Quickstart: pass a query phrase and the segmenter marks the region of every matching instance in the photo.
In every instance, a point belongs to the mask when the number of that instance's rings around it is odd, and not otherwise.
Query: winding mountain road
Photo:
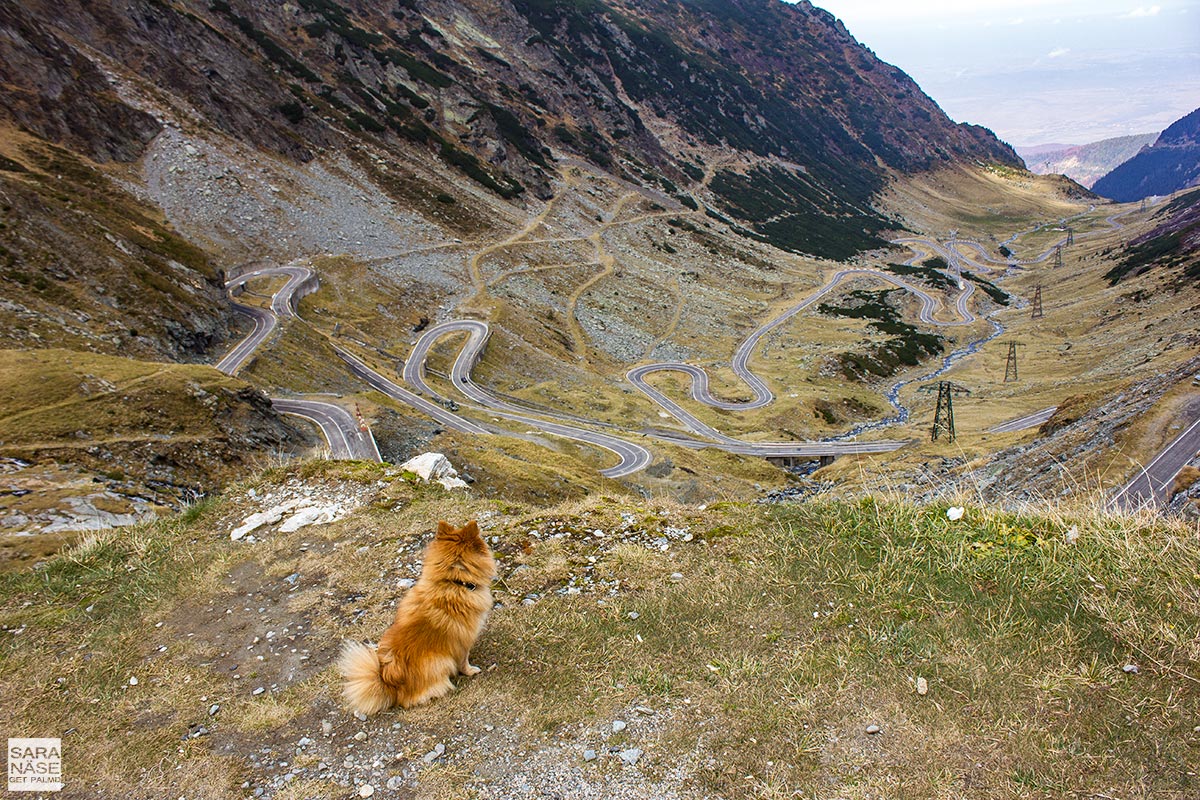
[[[328,441],[332,458],[381,462],[381,457],[374,439],[369,430],[363,430],[356,419],[345,409],[336,405],[313,400],[289,398],[272,398],[272,406],[280,413],[297,416],[310,420],[320,428]]]
[[[297,294],[303,289],[314,290],[318,284],[314,273],[305,267],[289,266],[260,268],[237,276],[227,281],[226,288],[231,291],[251,278],[284,275],[288,276],[288,281],[272,296],[270,310],[232,302],[237,313],[253,321],[254,329],[216,364],[216,368],[228,375],[235,375],[276,327],[278,316],[295,317]],[[382,458],[372,433],[357,418],[344,408],[327,402],[296,398],[271,398],[272,406],[278,412],[304,418],[317,425],[326,438],[333,458],[381,462]]]
[[[625,375],[632,385],[681,423],[689,434],[660,431],[646,432],[644,436],[691,448],[713,447],[730,452],[762,457],[817,457],[886,452],[904,446],[902,441],[745,442],[713,429],[646,381],[655,372],[677,372],[689,378],[691,399],[711,407],[733,411],[748,411],[766,406],[776,398],[763,380],[750,370],[749,360],[759,348],[763,338],[832,292],[844,280],[869,277],[908,291],[920,300],[919,321],[939,327],[969,326],[979,320],[968,306],[976,284],[960,280],[961,291],[953,301],[957,319],[941,320],[936,317],[943,304],[923,289],[893,275],[873,269],[857,268],[836,271],[822,287],[759,327],[743,340],[731,358],[731,369],[753,394],[750,400],[730,401],[712,395],[706,370],[681,362],[657,362],[632,368]],[[450,371],[450,384],[482,412],[554,436],[559,436],[616,454],[618,463],[600,471],[610,478],[626,477],[648,467],[653,459],[649,449],[628,439],[579,426],[588,422],[575,416],[526,407],[477,385],[471,375],[485,348],[491,331],[486,322],[475,320],[452,320],[429,328],[419,338],[402,369],[402,378],[413,390],[400,386],[336,343],[329,343],[351,372],[373,388],[428,415],[452,430],[474,435],[520,435],[498,428],[492,429],[449,410],[456,407],[428,384],[424,373],[430,349],[442,336],[467,333]],[[254,330],[217,364],[220,369],[234,375],[271,333],[280,317],[295,317],[299,298],[319,285],[312,271],[298,265],[256,268],[228,281],[231,289],[252,278],[287,275],[287,283],[272,296],[270,310],[234,303],[236,312],[254,321]],[[306,417],[322,427],[335,457],[380,459],[374,440],[345,409],[327,402],[282,397],[273,401],[279,411]],[[1057,245],[1027,261],[997,261],[978,243],[959,239],[947,244],[913,236],[895,242],[944,256],[956,265],[962,257],[978,269],[987,270],[981,260],[1009,265],[1044,262]],[[991,428],[992,432],[1017,430],[1043,422],[1055,409],[1049,408]],[[959,254],[958,244],[974,250],[979,261]],[[1119,228],[1116,218],[1129,211],[1109,217],[1109,224]],[[1125,495],[1139,491],[1126,486]]]

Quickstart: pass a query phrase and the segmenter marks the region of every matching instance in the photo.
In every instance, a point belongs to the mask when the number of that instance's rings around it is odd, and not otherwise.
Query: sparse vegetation
[[[901,321],[899,314],[889,302],[889,297],[901,290],[884,290],[874,291],[854,290],[847,295],[852,304],[840,306],[826,303],[817,306],[820,313],[852,318],[873,320],[867,326],[893,338],[871,345],[866,353],[843,352],[838,358],[843,372],[851,380],[865,380],[871,376],[889,377],[905,366],[917,366],[924,358],[944,352],[943,338],[936,334],[921,333],[914,325]]]
[[[764,507],[723,502],[699,509],[615,494],[537,505],[459,497],[374,470],[359,486],[372,488],[360,511],[341,521],[288,534],[268,529],[255,544],[228,542],[227,530],[252,509],[234,495],[194,507],[180,517],[100,535],[23,574],[0,577],[0,685],[11,699],[0,714],[7,730],[74,731],[68,778],[77,792],[127,791],[132,770],[144,796],[242,797],[241,782],[270,790],[285,785],[284,772],[316,794],[345,794],[353,782],[440,780],[440,795],[473,792],[510,753],[520,751],[534,787],[567,766],[602,784],[618,759],[606,747],[642,749],[638,772],[651,786],[669,768],[672,789],[702,796],[777,796],[820,782],[832,791],[866,790],[900,798],[956,797],[965,782],[979,798],[1144,793],[1181,800],[1195,787],[1185,768],[1192,746],[1199,618],[1196,538],[1182,526],[1095,513],[1083,507],[1004,513],[966,503],[962,520],[948,520],[945,504],[919,506],[881,497]],[[376,635],[389,621],[397,578],[412,575],[432,520],[480,518],[501,565],[495,610],[473,655],[485,671],[436,704],[359,723],[339,708],[330,659],[340,639]],[[350,480],[336,464],[302,469],[304,484],[318,492]],[[248,736],[261,746],[252,765],[222,755]],[[265,493],[302,474],[291,468],[263,476],[250,486]],[[444,764],[425,763],[426,741],[445,742]],[[393,722],[421,737],[396,750]],[[269,643],[289,635],[302,661]],[[370,760],[389,747],[397,754],[372,769]],[[602,753],[593,767],[581,760],[586,747]],[[109,732],[130,730],[114,749]]]

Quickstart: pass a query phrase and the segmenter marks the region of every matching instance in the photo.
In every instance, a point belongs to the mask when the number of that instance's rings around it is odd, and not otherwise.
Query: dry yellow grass
[[[942,505],[919,507],[885,497],[768,507],[725,502],[701,507],[613,493],[549,504],[489,500],[412,485],[380,467],[316,463],[274,472],[178,519],[97,537],[30,574],[0,578],[0,687],[11,700],[0,714],[5,730],[67,736],[69,791],[84,795],[241,797],[243,780],[283,797],[347,795],[358,781],[381,785],[392,776],[413,796],[466,797],[520,780],[547,792],[563,776],[612,797],[637,796],[624,781],[703,796],[785,797],[819,784],[838,797],[977,798],[1088,796],[1190,797],[1200,661],[1196,532],[1178,524],[1104,514],[1085,504],[1002,514],[961,498],[966,516],[953,523]],[[501,564],[496,608],[473,655],[486,670],[434,705],[359,723],[339,709],[331,660],[342,637],[375,637],[389,622],[401,578],[413,576],[431,525],[438,518],[479,518]],[[288,534],[266,529],[253,545],[229,542],[226,531],[248,511],[243,498],[300,483],[314,493],[349,480],[369,489],[366,506],[341,522]],[[291,632],[309,660],[253,641]],[[637,747],[644,753],[634,767],[607,752]],[[581,758],[589,747],[600,754],[594,765]],[[444,757],[423,758],[440,741]]]

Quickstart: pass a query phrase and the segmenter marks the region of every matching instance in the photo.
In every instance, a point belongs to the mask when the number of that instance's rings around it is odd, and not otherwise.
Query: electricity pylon
[[[918,391],[931,392],[936,388],[938,395],[934,421],[931,433],[931,441],[937,441],[940,435],[945,434],[948,441],[953,442],[956,437],[952,399],[955,394],[963,394],[970,395],[970,390],[949,381],[940,381],[936,384],[929,384],[919,387]]]
[[[1018,380],[1017,358],[1017,348],[1022,343],[1016,342],[1009,342],[1009,346],[1004,383],[1015,382]]]
[[[1042,291],[1042,287],[1040,284],[1036,286],[1034,295],[1032,299],[1032,306],[1031,319],[1039,319],[1043,317]]]

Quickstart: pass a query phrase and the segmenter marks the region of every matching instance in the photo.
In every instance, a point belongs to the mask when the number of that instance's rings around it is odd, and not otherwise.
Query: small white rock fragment
[[[620,759],[624,762],[631,765],[636,764],[644,752],[639,748],[631,748],[626,750],[621,751],[619,755]]]
[[[612,730],[614,733],[618,733],[622,731],[627,727],[627,723],[621,720],[614,720],[612,723]]]
[[[1124,673],[1131,674],[1139,674],[1139,669],[1137,665],[1131,663],[1123,666],[1122,669]]]
[[[208,712],[209,716],[215,716],[220,710],[220,705],[215,703],[209,707]]]
[[[631,620],[635,620],[639,618],[640,614],[634,611],[629,612],[628,617]]]
[[[262,694],[265,692],[265,688],[260,686],[256,688],[252,691],[252,695],[257,696]]]
[[[1077,526],[1073,525],[1064,533],[1064,538],[1067,544],[1075,544],[1078,540],[1080,536]]]
[[[589,762],[595,760],[597,757],[596,750],[589,749],[584,751],[583,755],[584,761]]]
[[[129,679],[129,685],[134,686],[138,685],[139,682],[137,678],[133,676],[132,675]]]
[[[327,737],[331,735],[334,728],[333,724],[327,721],[322,721],[321,726],[322,734]]]
[[[355,741],[364,741],[368,738],[368,734],[363,731],[358,731],[353,737]]]
[[[960,519],[964,516],[965,511],[964,507],[959,507],[953,506],[947,509],[946,514],[947,518],[952,521],[956,521]]]
[[[444,754],[446,749],[444,743],[438,743],[433,750],[427,753],[423,757],[423,761],[427,763],[431,763]]]
[[[875,724],[871,724],[866,727],[866,733],[870,735],[875,735],[881,733],[881,729],[879,725]]]
[[[918,677],[916,681],[916,690],[919,695],[923,696],[927,694],[928,690],[928,681],[923,677]]]
[[[369,784],[365,784],[358,789],[358,796],[361,798],[367,798],[372,797],[375,792],[373,785]]]
[[[679,572],[671,573],[670,580],[677,582],[683,580],[683,574]]]

